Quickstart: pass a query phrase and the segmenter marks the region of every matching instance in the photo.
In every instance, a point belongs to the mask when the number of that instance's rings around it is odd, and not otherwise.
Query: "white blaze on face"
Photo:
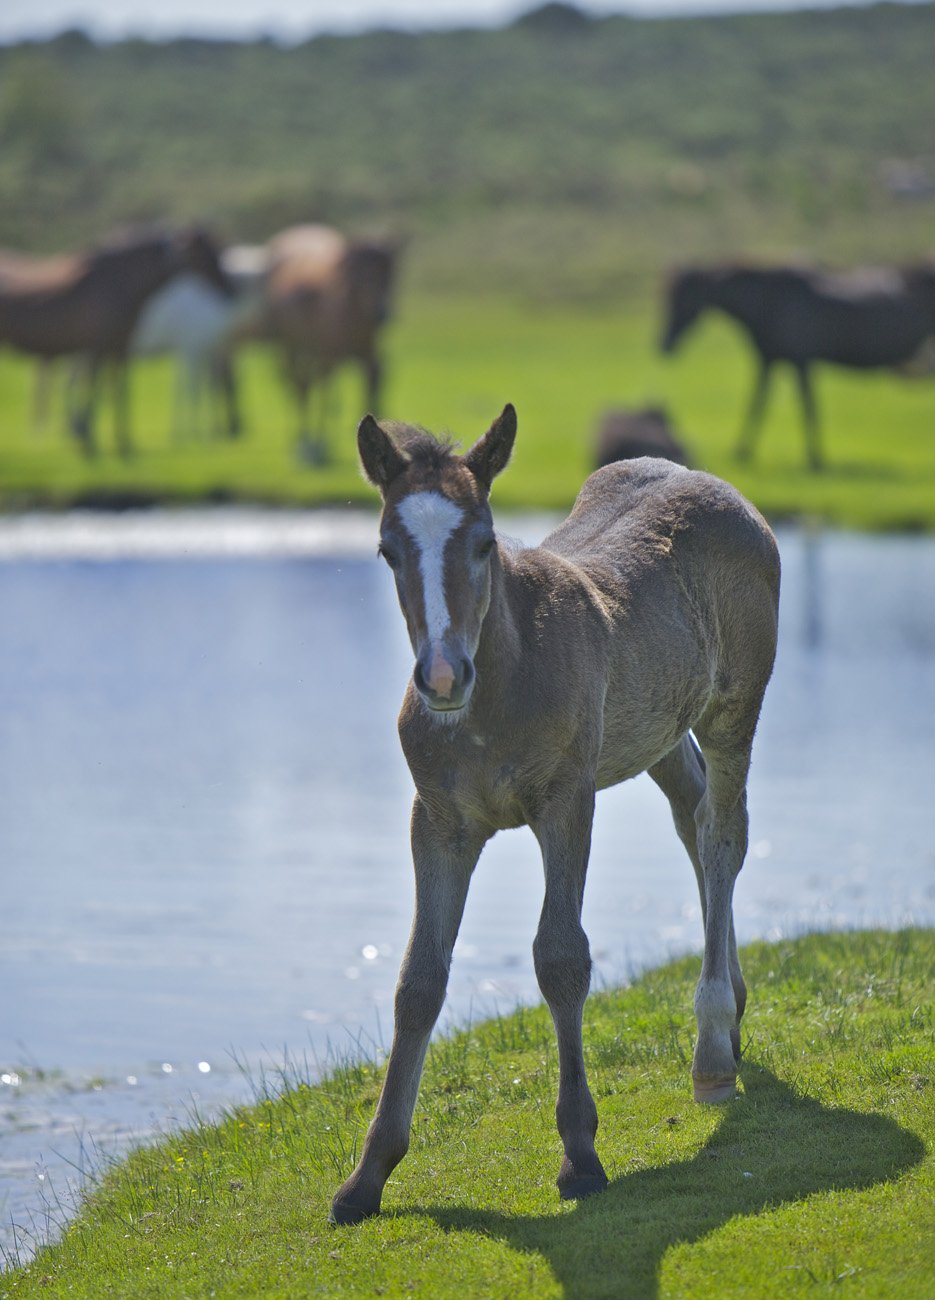
[[[451,621],[445,598],[444,585],[444,550],[447,541],[463,517],[463,510],[438,492],[422,492],[407,496],[398,507],[398,514],[404,527],[418,548],[427,634],[431,644],[440,642]]]

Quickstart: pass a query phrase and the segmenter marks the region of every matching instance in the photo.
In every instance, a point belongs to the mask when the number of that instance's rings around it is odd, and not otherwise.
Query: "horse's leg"
[[[332,418],[335,408],[335,386],[332,371],[325,368],[320,368],[317,375],[316,383],[318,394],[318,422],[315,440],[315,464],[324,465],[328,463],[329,455],[327,443],[329,430],[335,424]]]
[[[67,367],[64,394],[67,427],[74,433],[79,416],[82,390],[86,393],[89,380],[90,364],[87,357],[79,355],[67,363]]]
[[[810,468],[816,471],[824,468],[820,447],[817,409],[808,365],[804,362],[795,363],[795,368],[803,413],[803,423],[807,457]]]
[[[693,866],[699,890],[703,927],[706,923],[707,903],[704,872],[698,847],[698,831],[696,813],[706,788],[706,779],[704,761],[690,734],[686,733],[678,745],[658,763],[649,769],[649,774],[668,799],[677,832],[685,847]],[[728,945],[728,963],[736,1007],[736,1022],[731,1031],[731,1043],[735,1060],[740,1060],[740,1023],[746,1003],[746,989],[741,970],[731,921]]]
[[[180,444],[191,439],[192,421],[198,407],[198,384],[195,377],[195,362],[190,353],[176,352],[176,407],[173,414],[173,442]]]
[[[131,458],[134,451],[129,432],[129,367],[125,357],[117,357],[112,363],[112,379],[115,419],[115,432],[119,453],[124,460]]]
[[[49,358],[41,358],[36,362],[34,374],[33,407],[33,413],[32,426],[35,431],[43,430],[47,426],[54,376],[54,362]]]
[[[296,451],[297,458],[304,463],[315,466],[322,464],[324,459],[321,433],[314,434],[312,417],[313,395],[319,377],[315,359],[296,350],[291,355],[288,365],[288,371],[296,397],[299,417]]]
[[[217,356],[213,364],[213,376],[215,385],[220,389],[227,413],[227,429],[229,438],[233,440],[239,437],[242,432],[242,423],[239,406],[237,382],[231,355],[225,351]]]
[[[408,1150],[411,1122],[428,1042],[444,1001],[452,952],[462,915],[470,879],[485,837],[437,829],[417,795],[412,815],[412,845],[416,885],[415,915],[396,990],[394,1035],[381,1094],[357,1167],[335,1195],[330,1218],[337,1224],[352,1224],[379,1212],[384,1182]]]
[[[304,372],[297,350],[286,341],[282,346],[281,369],[283,381],[287,389],[291,391],[296,405],[296,412],[298,421],[297,438],[300,444],[307,435],[309,383],[308,376]]]
[[[75,400],[72,388],[69,397],[69,424],[71,432],[79,441],[86,457],[91,458],[95,456],[97,449],[95,443],[93,427],[93,417],[101,380],[102,359],[96,355],[90,355],[87,360],[83,385],[83,400]]]
[[[748,828],[746,786],[753,732],[758,712],[759,698],[754,710],[723,709],[704,718],[695,729],[705,758],[706,789],[695,813],[698,851],[703,873],[705,897],[704,950],[701,975],[694,995],[698,1032],[692,1070],[695,1100],[713,1103],[733,1097],[739,1044],[739,1022],[747,998],[737,955],[732,912],[733,889],[746,853]]]
[[[554,799],[545,816],[529,821],[542,850],[545,873],[545,895],[533,952],[538,983],[551,1012],[557,1036],[559,1059],[559,1086],[556,1114],[557,1125],[565,1153],[557,1180],[562,1199],[578,1199],[603,1190],[608,1180],[593,1145],[598,1125],[597,1110],[587,1085],[582,1042],[583,1007],[589,990],[591,963],[588,940],[580,921],[594,807],[594,782],[578,782],[567,798]]]
[[[738,461],[746,461],[752,458],[755,445],[762,423],[771,375],[771,361],[760,355],[757,376],[735,454]]]

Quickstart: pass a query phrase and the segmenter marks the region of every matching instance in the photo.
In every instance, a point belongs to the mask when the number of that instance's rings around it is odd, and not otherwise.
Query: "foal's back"
[[[735,489],[721,480],[657,458],[642,458],[602,468],[587,479],[567,520],[544,540],[542,547],[578,567],[599,594],[612,632],[599,785],[609,785],[652,766],[713,708],[729,706],[732,699],[745,706],[763,695],[775,654],[779,585],[779,559],[776,543],[765,520]]]

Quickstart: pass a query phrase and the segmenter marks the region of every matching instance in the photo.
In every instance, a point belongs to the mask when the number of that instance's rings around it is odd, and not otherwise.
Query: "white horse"
[[[130,351],[137,358],[169,354],[176,358],[174,432],[177,439],[186,431],[198,431],[204,395],[220,388],[226,403],[228,432],[232,438],[240,434],[241,424],[231,357],[240,332],[248,329],[262,310],[269,256],[265,248],[245,245],[228,247],[221,255],[222,268],[235,289],[229,298],[197,275],[179,275],[146,302],[131,340]]]

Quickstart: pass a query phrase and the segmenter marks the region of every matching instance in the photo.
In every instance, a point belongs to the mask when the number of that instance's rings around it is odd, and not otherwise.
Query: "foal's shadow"
[[[581,1202],[565,1214],[520,1217],[466,1208],[427,1206],[414,1210],[432,1217],[445,1231],[470,1231],[501,1239],[516,1250],[542,1254],[569,1297],[655,1297],[661,1261],[671,1246],[700,1240],[736,1216],[752,1215],[832,1189],[858,1189],[895,1178],[922,1159],[925,1147],[917,1137],[886,1117],[830,1108],[800,1096],[763,1067],[743,1065],[744,1096],[725,1110],[723,1121],[704,1147],[690,1160],[626,1174],[612,1180],[604,1194]]]

